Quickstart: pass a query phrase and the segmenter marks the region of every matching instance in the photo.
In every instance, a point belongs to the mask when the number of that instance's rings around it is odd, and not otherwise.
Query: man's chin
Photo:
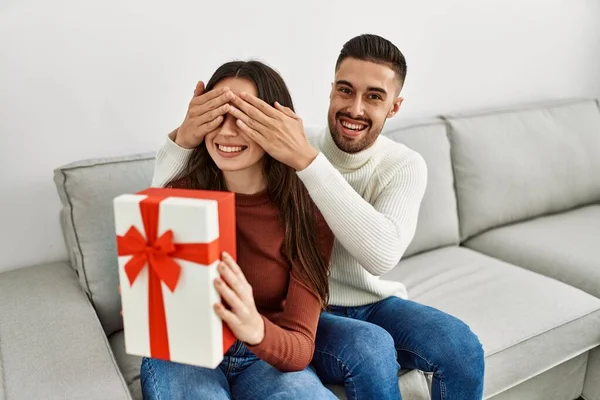
[[[357,153],[370,147],[375,141],[379,135],[380,131],[376,134],[374,133],[372,125],[358,135],[345,135],[338,130],[336,125],[332,130],[330,126],[331,137],[338,148],[343,151],[350,154]]]
[[[334,142],[339,149],[347,153],[356,153],[362,150],[363,145],[361,140],[364,136],[362,135],[350,137],[336,131],[332,131],[331,134]]]

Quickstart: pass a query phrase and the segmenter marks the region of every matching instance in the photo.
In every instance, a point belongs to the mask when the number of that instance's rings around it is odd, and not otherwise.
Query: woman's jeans
[[[358,307],[330,307],[329,312],[323,313],[318,324],[315,355],[312,363],[323,383],[344,384],[348,399],[399,399],[398,377],[399,367],[432,373],[432,400],[481,400],[483,395],[484,352],[478,339],[466,324],[454,317],[430,307],[396,297],[391,297],[375,303]]]
[[[141,369],[141,382],[144,399],[150,400],[157,399],[233,399],[239,400],[252,399],[336,399],[332,392],[325,388],[311,367],[298,372],[281,372],[256,356],[245,347],[241,342],[237,341],[226,354],[219,366],[214,369],[205,368],[150,358],[143,358]]]

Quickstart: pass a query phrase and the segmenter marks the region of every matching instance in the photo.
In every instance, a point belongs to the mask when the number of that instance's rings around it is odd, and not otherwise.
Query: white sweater
[[[331,260],[330,289],[330,305],[347,306],[358,306],[372,303],[391,296],[407,297],[406,287],[400,282],[381,280],[379,276],[389,271],[397,265],[414,236],[420,207],[427,183],[427,167],[421,155],[405,146],[381,135],[371,147],[356,154],[349,154],[342,151],[335,145],[328,130],[324,130],[320,135],[309,138],[314,147],[320,151],[316,159],[305,169],[297,173],[334,234],[336,239]],[[170,138],[157,154],[152,186],[160,187],[181,176],[192,151],[177,146]]]

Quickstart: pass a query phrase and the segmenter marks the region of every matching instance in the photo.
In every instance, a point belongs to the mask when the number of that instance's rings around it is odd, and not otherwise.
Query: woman
[[[229,326],[237,339],[217,369],[208,369],[155,359],[144,358],[141,369],[141,379],[144,398],[151,399],[205,398],[210,399],[267,399],[272,397],[333,399],[337,398],[322,385],[313,370],[308,367],[313,355],[317,323],[328,296],[328,266],[333,243],[333,236],[293,170],[272,158],[259,146],[242,133],[232,115],[224,113],[216,118],[212,115],[216,128],[205,135],[201,144],[193,149],[185,177],[172,183],[170,187],[232,191],[236,193],[236,210],[238,265],[226,254],[219,266],[220,277],[215,282],[215,286],[229,309],[220,304],[215,304],[215,311]],[[230,96],[250,93],[270,104],[276,103],[293,109],[291,97],[283,80],[274,70],[259,62],[228,62],[218,69],[206,85],[206,95],[226,93]],[[189,129],[196,105],[192,100],[186,120],[179,129]]]

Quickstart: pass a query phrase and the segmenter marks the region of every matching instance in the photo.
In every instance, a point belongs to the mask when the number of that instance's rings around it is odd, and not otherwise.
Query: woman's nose
[[[221,135],[229,137],[233,137],[238,136],[239,132],[239,129],[236,123],[236,118],[231,115],[225,115],[224,117],[225,119],[223,123],[223,127],[221,130]]]

